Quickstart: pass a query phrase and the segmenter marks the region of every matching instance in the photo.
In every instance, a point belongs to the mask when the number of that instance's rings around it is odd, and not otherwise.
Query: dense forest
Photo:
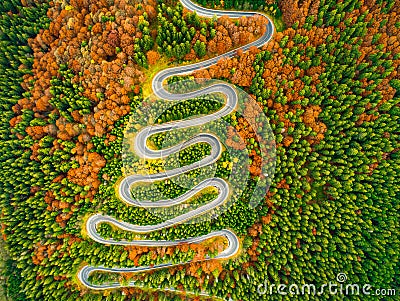
[[[234,58],[223,58],[215,66],[194,72],[189,78],[221,79],[239,87],[251,95],[269,121],[276,140],[276,171],[267,195],[255,211],[246,208],[246,198],[260,174],[259,143],[241,115],[232,114],[225,119],[247,143],[250,176],[242,199],[218,218],[195,225],[181,225],[150,235],[150,239],[190,237],[225,228],[233,229],[241,239],[241,253],[229,261],[195,262],[206,256],[214,257],[224,243],[217,240],[204,244],[159,248],[131,247],[103,245],[90,240],[85,232],[85,222],[89,215],[100,212],[140,225],[157,222],[157,218],[142,208],[128,207],[115,195],[115,187],[123,172],[123,141],[126,128],[138,108],[146,102],[146,87],[161,65],[171,67],[211,58],[255,40],[263,33],[263,20],[257,17],[230,19],[226,17],[206,19],[184,9],[178,1],[137,0],[89,1],[5,0],[0,3],[0,103],[1,107],[0,144],[0,185],[1,231],[9,258],[3,268],[4,290],[10,300],[217,300],[213,298],[180,295],[161,288],[174,288],[199,294],[203,292],[227,300],[288,300],[283,296],[258,295],[257,287],[266,281],[271,284],[313,283],[318,286],[335,280],[338,273],[345,273],[351,283],[368,283],[374,288],[400,288],[399,249],[400,192],[399,188],[400,74],[400,6],[396,0],[267,0],[241,1],[197,0],[200,5],[211,8],[260,11],[285,24],[264,47],[238,52]],[[127,288],[94,292],[79,284],[77,273],[84,264],[135,267],[170,261],[181,262],[195,260],[187,265],[136,275],[93,274],[93,283],[135,280],[145,288]],[[160,119],[160,123],[219,110],[220,104],[213,99],[190,100],[174,107]],[[199,144],[184,151],[178,158],[183,165],[198,161],[211,151],[207,146]],[[103,224],[98,231],[105,237],[132,239],[134,235]],[[216,173],[223,178],[230,174],[231,159],[225,152],[217,163]],[[186,191],[166,180],[155,187],[173,197]],[[351,296],[351,300],[378,300],[376,295]],[[161,148],[164,140],[162,135],[151,138],[154,147]],[[206,191],[196,201],[216,198],[214,191]],[[339,300],[341,296],[320,295],[318,300]],[[225,143],[235,148],[242,148],[230,136]],[[157,162],[146,162],[147,167],[158,170]],[[384,296],[381,300],[397,300],[395,296]],[[290,296],[300,300],[311,296]]]

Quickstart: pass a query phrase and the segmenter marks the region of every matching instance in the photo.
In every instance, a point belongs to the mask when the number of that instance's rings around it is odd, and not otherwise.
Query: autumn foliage
[[[60,76],[58,71],[62,63],[75,72],[72,83],[82,85],[82,95],[93,103],[90,114],[83,115],[75,111],[71,112],[72,122],[61,115],[54,124],[30,126],[25,130],[28,135],[37,140],[49,135],[65,141],[76,141],[74,161],[79,162],[79,167],[71,169],[64,175],[69,181],[78,185],[91,187],[86,197],[92,198],[100,184],[98,173],[105,164],[105,160],[99,154],[91,152],[93,145],[90,141],[93,136],[102,136],[111,131],[115,122],[130,112],[130,92],[138,93],[137,88],[145,77],[141,69],[132,59],[135,37],[141,38],[142,34],[138,28],[139,19],[146,13],[150,19],[155,17],[154,2],[149,1],[144,10],[136,5],[129,5],[124,1],[117,1],[111,6],[105,1],[99,1],[94,4],[89,1],[71,1],[69,7],[59,3],[53,3],[47,14],[51,20],[49,28],[40,32],[30,43],[33,50],[34,59],[32,74],[26,75],[22,87],[31,92],[31,99],[23,98],[12,108],[16,115],[9,124],[14,128],[21,120],[20,115],[24,109],[33,110],[35,117],[46,119],[49,113],[58,115],[58,110],[50,104],[53,96],[51,92],[51,79]],[[57,221],[64,226],[71,214],[64,214],[57,217]],[[153,65],[158,60],[158,54],[150,51],[147,56]],[[33,158],[37,160],[38,143],[32,146]],[[54,144],[53,152],[61,146]]]

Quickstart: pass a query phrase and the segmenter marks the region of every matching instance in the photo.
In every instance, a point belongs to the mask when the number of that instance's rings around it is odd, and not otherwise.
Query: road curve
[[[264,34],[258,39],[250,43],[232,50],[219,56],[194,64],[165,69],[156,74],[152,82],[152,86],[154,94],[163,99],[177,100],[182,99],[187,99],[194,95],[198,96],[203,94],[195,94],[195,92],[201,92],[201,90],[185,94],[171,94],[162,87],[165,80],[172,76],[188,74],[194,71],[204,69],[216,64],[221,58],[231,58],[235,56],[238,50],[248,51],[253,46],[260,47],[269,42],[272,38],[275,30],[273,22],[270,17],[265,14],[258,12],[223,11],[212,9],[208,9],[200,6],[194,3],[190,0],[180,0],[183,6],[189,10],[196,11],[199,16],[208,17],[212,17],[216,15],[218,17],[227,16],[232,18],[249,17],[257,15],[262,17],[268,20]]]
[[[211,165],[219,159],[223,148],[218,138],[211,134],[203,133],[195,136],[182,144],[161,150],[155,150],[149,149],[146,143],[148,137],[158,133],[167,132],[177,129],[200,126],[223,117],[234,111],[238,102],[238,96],[234,87],[228,84],[216,84],[193,92],[182,94],[173,94],[163,88],[163,84],[168,78],[177,75],[188,74],[196,70],[207,68],[215,64],[223,57],[229,58],[235,56],[239,48],[246,52],[251,46],[260,47],[267,43],[273,37],[274,27],[272,20],[266,15],[256,12],[222,11],[204,8],[195,4],[189,0],[180,0],[183,6],[203,17],[226,16],[233,18],[247,17],[259,15],[267,19],[266,29],[264,33],[258,40],[211,59],[194,64],[166,69],[155,75],[152,82],[153,93],[160,98],[166,100],[174,101],[190,99],[206,94],[221,93],[226,96],[226,101],[222,109],[209,115],[188,120],[176,121],[158,125],[149,126],[141,130],[136,136],[133,142],[135,152],[139,157],[149,159],[158,159],[167,157],[178,152],[182,149],[201,142],[211,145],[211,151],[210,155],[193,164],[156,174],[150,175],[131,175],[124,178],[118,188],[119,197],[128,205],[149,208],[165,208],[181,204],[207,187],[215,187],[218,191],[218,197],[212,201],[194,210],[159,224],[142,226],[127,223],[106,215],[97,214],[90,217],[85,225],[90,238],[101,244],[112,245],[154,247],[173,246],[185,243],[190,244],[200,243],[209,239],[217,237],[224,237],[228,242],[226,249],[217,255],[214,259],[228,259],[237,253],[239,249],[239,240],[235,233],[229,230],[215,231],[203,236],[171,241],[161,240],[156,241],[152,240],[117,241],[113,239],[103,239],[97,231],[97,225],[104,223],[109,223],[122,230],[142,234],[158,231],[189,220],[208,212],[224,203],[229,196],[230,191],[228,183],[224,180],[219,178],[213,178],[203,181],[186,193],[174,199],[162,200],[155,202],[146,200],[140,201],[133,198],[130,192],[132,186],[137,183],[150,183],[170,178],[204,166]],[[90,283],[89,276],[95,272],[122,273],[136,273],[176,266],[189,263],[188,261],[179,263],[167,263],[159,265],[130,268],[117,267],[113,268],[86,266],[79,271],[78,278],[83,285],[90,289],[101,290],[125,287],[141,287],[134,282],[123,285],[119,282],[107,283],[97,285]],[[164,291],[180,292],[172,288],[168,288]],[[205,292],[200,295],[209,296]],[[204,261],[211,259],[206,257]]]

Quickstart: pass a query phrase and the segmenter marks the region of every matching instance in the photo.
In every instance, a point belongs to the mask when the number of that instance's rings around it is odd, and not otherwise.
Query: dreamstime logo
[[[317,286],[313,284],[301,284],[303,285],[293,284],[289,285],[283,284],[269,284],[267,280],[263,284],[259,284],[257,288],[258,295],[263,295],[267,294],[272,295],[276,294],[281,295],[315,295],[319,296],[324,294],[348,296],[355,295],[364,295],[387,296],[396,296],[396,290],[391,288],[387,289],[373,289],[370,284],[354,284],[352,283],[344,284],[349,279],[345,273],[339,273],[336,277],[336,282],[329,281],[331,282]]]
[[[342,283],[346,282],[347,280],[347,275],[344,273],[339,273],[336,278],[337,280],[337,282]]]
[[[132,114],[125,131],[122,156],[125,176],[120,187],[119,195],[126,202],[144,208],[165,221],[179,221],[179,223],[197,223],[207,220],[215,219],[241,199],[245,199],[253,210],[263,199],[269,188],[275,169],[276,154],[274,136],[267,117],[252,97],[242,90],[219,80],[197,79],[195,80],[182,80],[163,87],[162,91],[147,98]],[[198,198],[193,202],[187,201],[206,189],[218,192],[218,197],[214,201]],[[252,167],[259,170],[259,177],[250,174],[253,156],[257,157],[257,167]],[[171,199],[166,186],[186,193]],[[194,155],[202,143],[203,150],[208,148],[209,155],[204,151],[202,156]],[[245,189],[251,177],[254,183],[250,194]],[[228,172],[221,179],[221,165]],[[191,213],[190,218],[180,218]],[[165,185],[156,185],[164,181]],[[246,131],[245,135],[239,131]]]

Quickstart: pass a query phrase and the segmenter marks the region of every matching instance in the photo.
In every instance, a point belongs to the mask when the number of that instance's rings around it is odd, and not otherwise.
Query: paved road
[[[130,224],[105,215],[97,214],[90,217],[86,225],[88,234],[93,240],[102,244],[113,245],[154,247],[167,246],[174,246],[184,243],[192,244],[199,243],[215,237],[225,237],[228,242],[227,248],[214,258],[221,259],[226,259],[231,257],[239,251],[239,240],[235,233],[229,230],[215,231],[203,236],[171,241],[161,240],[157,241],[151,240],[120,241],[102,238],[97,231],[97,226],[102,223],[109,223],[125,231],[143,234],[161,230],[187,221],[208,212],[224,203],[228,197],[230,192],[228,183],[224,180],[219,178],[213,178],[205,180],[186,193],[173,200],[161,200],[156,202],[135,200],[131,195],[131,188],[135,183],[146,182],[150,183],[170,178],[201,167],[213,164],[219,159],[222,149],[219,139],[211,134],[200,134],[181,144],[164,150],[153,150],[148,148],[146,142],[149,137],[155,134],[190,127],[203,125],[214,120],[220,119],[234,111],[238,102],[238,96],[234,87],[228,84],[216,84],[193,92],[182,94],[173,94],[164,89],[163,84],[169,77],[191,73],[196,70],[207,68],[215,64],[223,57],[234,57],[239,49],[246,51],[253,46],[260,47],[267,43],[272,37],[274,32],[274,24],[267,15],[256,12],[220,11],[201,7],[188,0],[181,0],[182,5],[190,10],[196,11],[198,15],[206,17],[220,16],[228,16],[232,18],[248,17],[260,14],[268,20],[265,32],[258,40],[217,57],[204,61],[195,64],[167,69],[160,72],[154,77],[152,84],[154,93],[160,98],[171,101],[184,100],[218,92],[226,95],[226,102],[222,109],[212,114],[189,120],[176,121],[163,124],[150,126],[143,129],[137,134],[134,143],[135,152],[140,158],[155,159],[164,158],[176,153],[183,149],[200,142],[206,143],[211,146],[211,152],[209,156],[193,164],[153,175],[132,175],[125,178],[121,181],[118,190],[121,199],[128,205],[138,206],[146,208],[159,208],[175,206],[184,202],[205,188],[214,187],[218,189],[218,197],[209,203],[189,212],[159,224],[142,226]],[[167,263],[159,265],[130,268],[112,268],[85,266],[78,274],[79,279],[88,289],[101,290],[123,287],[119,282],[94,285],[88,280],[90,275],[95,272],[121,273],[126,272],[143,272],[189,263],[183,262],[177,264]],[[125,286],[138,286],[133,281]],[[173,288],[163,290],[177,292]],[[207,258],[203,260],[211,260]]]
[[[156,74],[153,80],[153,88],[154,94],[163,99],[177,100],[182,99],[186,99],[190,96],[194,95],[198,96],[204,94],[194,92],[192,93],[179,95],[170,93],[163,88],[163,84],[166,79],[172,76],[188,74],[194,71],[207,68],[217,63],[222,58],[229,58],[234,57],[239,49],[245,51],[249,50],[252,46],[261,47],[270,41],[274,33],[274,26],[272,21],[269,16],[258,12],[223,11],[211,9],[207,9],[195,4],[189,0],[181,0],[182,5],[189,10],[196,11],[198,15],[205,17],[213,17],[215,14],[217,17],[228,16],[232,18],[249,17],[256,15],[262,16],[268,20],[265,33],[257,40],[253,42],[230,51],[224,54],[211,59],[190,65],[177,67],[166,69]]]

